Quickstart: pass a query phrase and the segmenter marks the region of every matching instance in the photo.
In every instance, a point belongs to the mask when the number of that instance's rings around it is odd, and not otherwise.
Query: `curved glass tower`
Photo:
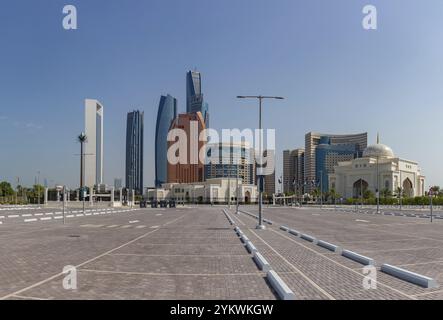
[[[196,71],[188,71],[186,78],[186,113],[192,113],[201,112],[207,129],[209,126],[209,114],[208,110],[209,108],[208,104],[204,100],[202,90],[201,72]]]
[[[155,143],[155,186],[159,188],[162,184],[167,182],[167,170],[168,166],[167,157],[167,150],[168,146],[167,137],[172,121],[176,118],[177,114],[177,100],[173,97],[169,95],[165,96],[161,96],[158,111],[156,124]]]

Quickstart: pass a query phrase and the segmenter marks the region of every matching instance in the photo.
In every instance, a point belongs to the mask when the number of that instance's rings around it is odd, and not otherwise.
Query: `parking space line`
[[[94,257],[79,264],[75,266],[77,269],[81,267],[113,252],[122,248],[138,241],[161,229],[156,229],[150,231],[131,240],[119,246],[114,248]],[[33,288],[37,287],[63,275],[63,272],[59,272],[45,279],[11,293],[7,294],[0,298],[0,300],[4,300],[16,295],[20,294]],[[185,214],[174,219],[169,222],[164,224],[165,225],[176,222],[176,221],[185,217]]]

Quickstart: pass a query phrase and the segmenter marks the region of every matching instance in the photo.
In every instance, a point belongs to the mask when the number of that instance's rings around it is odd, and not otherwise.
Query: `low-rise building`
[[[364,150],[362,158],[358,158],[348,161],[339,162],[334,168],[334,173],[329,174],[329,190],[333,189],[344,198],[359,198],[369,189],[375,196],[379,192],[388,191],[395,196],[401,191],[403,196],[408,197],[423,196],[425,193],[425,178],[422,174],[417,162],[400,158],[395,156],[391,148],[385,145],[381,144],[377,141],[377,144],[369,146]]]
[[[255,203],[258,197],[257,186],[249,184],[242,184],[242,180],[224,178],[222,179],[209,179],[203,182],[188,183],[184,184],[174,183],[167,183],[156,189],[148,189],[147,194],[147,198],[150,200],[174,200],[180,202],[211,203],[229,203],[229,200],[232,204],[236,203],[237,191],[238,193],[240,203]]]

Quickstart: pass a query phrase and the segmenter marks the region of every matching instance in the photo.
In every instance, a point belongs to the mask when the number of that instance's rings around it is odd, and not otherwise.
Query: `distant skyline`
[[[144,186],[155,186],[155,122],[160,95],[170,94],[178,99],[177,114],[186,111],[186,71],[197,69],[202,74],[204,99],[210,104],[210,128],[257,128],[258,110],[256,101],[238,101],[235,96],[262,94],[284,96],[285,100],[264,102],[264,128],[276,128],[276,177],[282,176],[282,150],[304,147],[305,134],[310,131],[343,134],[368,132],[368,144],[374,144],[379,131],[382,143],[391,147],[398,157],[418,161],[428,185],[443,185],[442,149],[437,146],[443,137],[440,123],[443,116],[443,43],[442,0],[412,0],[370,1],[378,9],[378,30],[367,31],[362,28],[362,9],[369,1],[286,0],[225,0],[221,1],[179,0],[121,1],[117,0],[69,1],[78,8],[78,30],[65,31],[62,27],[62,9],[66,1],[1,1],[0,12],[0,180],[8,180],[15,186],[18,177],[23,185],[32,185],[39,172],[40,182],[47,180],[50,185],[61,184],[76,187],[79,183],[79,146],[75,137],[84,130],[84,102],[86,98],[97,99],[105,107],[103,163],[104,184],[113,185],[114,179],[125,177],[125,151],[126,113],[135,109],[145,112],[145,134]]]

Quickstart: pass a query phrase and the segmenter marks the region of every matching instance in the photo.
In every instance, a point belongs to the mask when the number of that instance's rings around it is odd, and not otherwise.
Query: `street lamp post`
[[[360,180],[360,194],[361,206],[362,211],[363,209],[363,186],[362,181],[363,181],[361,177]]]
[[[260,96],[237,96],[238,99],[259,99],[259,149],[260,161],[263,155],[262,146],[262,131],[261,133],[262,127],[262,103],[263,99],[276,99],[280,100],[284,99],[283,97],[271,96],[264,96],[258,95]],[[258,229],[265,229],[263,222],[262,210],[263,200],[263,182],[264,178],[262,170],[264,168],[260,167],[259,176],[258,174],[259,184],[259,218],[258,225],[255,227]]]
[[[40,190],[39,186],[40,182],[40,171],[38,171],[37,185],[36,187],[38,190],[38,205],[40,205]]]
[[[239,178],[239,165],[237,165],[236,180],[236,214],[239,214],[239,184],[238,186]]]
[[[320,206],[321,210],[323,206],[323,172],[324,171],[320,170]]]
[[[433,203],[432,199],[433,197],[433,193],[432,186],[429,191],[430,201],[430,220],[432,224],[433,221]]]
[[[381,213],[380,212],[379,205],[380,207],[380,202],[379,185],[379,157],[377,154],[376,163],[376,175],[377,173],[376,182],[377,183],[376,190],[377,208],[377,214]]]
[[[66,186],[63,186],[62,192],[63,196],[62,200],[63,200],[62,210],[63,214],[63,224],[67,223],[66,222],[65,210],[66,190]]]

